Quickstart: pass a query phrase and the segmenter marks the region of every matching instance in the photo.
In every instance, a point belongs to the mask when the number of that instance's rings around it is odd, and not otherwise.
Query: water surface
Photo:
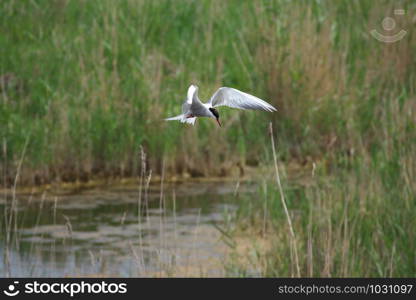
[[[252,192],[254,187],[247,184],[239,185],[232,183],[186,183],[174,185],[165,185],[162,193],[159,186],[152,186],[148,189],[135,187],[111,187],[87,190],[78,193],[57,196],[47,193],[40,195],[18,195],[12,219],[10,222],[10,214],[12,198],[10,194],[1,196],[0,213],[3,221],[1,229],[2,234],[1,247],[3,261],[0,267],[0,276],[188,276],[224,276],[224,265],[227,249],[216,226],[229,226],[235,213],[239,198],[246,196]],[[7,244],[7,232],[11,233]]]

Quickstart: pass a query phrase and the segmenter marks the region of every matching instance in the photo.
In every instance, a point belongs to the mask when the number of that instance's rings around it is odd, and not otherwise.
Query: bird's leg
[[[187,116],[185,117],[187,118],[193,118],[195,116],[191,114]]]

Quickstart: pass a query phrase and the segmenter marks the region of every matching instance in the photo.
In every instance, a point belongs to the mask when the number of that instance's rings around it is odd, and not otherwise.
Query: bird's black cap
[[[209,108],[209,109],[217,119],[219,119],[219,115],[218,111],[214,108]]]

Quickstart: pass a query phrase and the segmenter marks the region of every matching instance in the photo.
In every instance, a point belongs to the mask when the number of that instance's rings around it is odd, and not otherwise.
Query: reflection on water
[[[0,204],[0,213],[3,221],[2,225],[1,254],[4,258],[0,268],[0,276],[7,276],[8,272],[12,276],[222,276],[224,271],[222,264],[225,258],[226,248],[217,229],[213,225],[219,225],[231,217],[235,211],[238,198],[252,190],[249,185],[239,186],[236,197],[236,183],[189,183],[175,186],[166,186],[162,194],[159,189],[150,189],[139,196],[138,188],[111,188],[85,191],[75,195],[53,196],[49,195],[37,196],[17,196],[17,211],[9,228],[13,228],[8,248],[6,241],[9,213],[6,212],[11,200],[3,197]]]

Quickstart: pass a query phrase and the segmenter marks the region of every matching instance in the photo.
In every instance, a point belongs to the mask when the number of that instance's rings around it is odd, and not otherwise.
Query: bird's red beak
[[[221,122],[220,124],[219,118],[216,118],[216,120],[219,126],[221,127]]]

